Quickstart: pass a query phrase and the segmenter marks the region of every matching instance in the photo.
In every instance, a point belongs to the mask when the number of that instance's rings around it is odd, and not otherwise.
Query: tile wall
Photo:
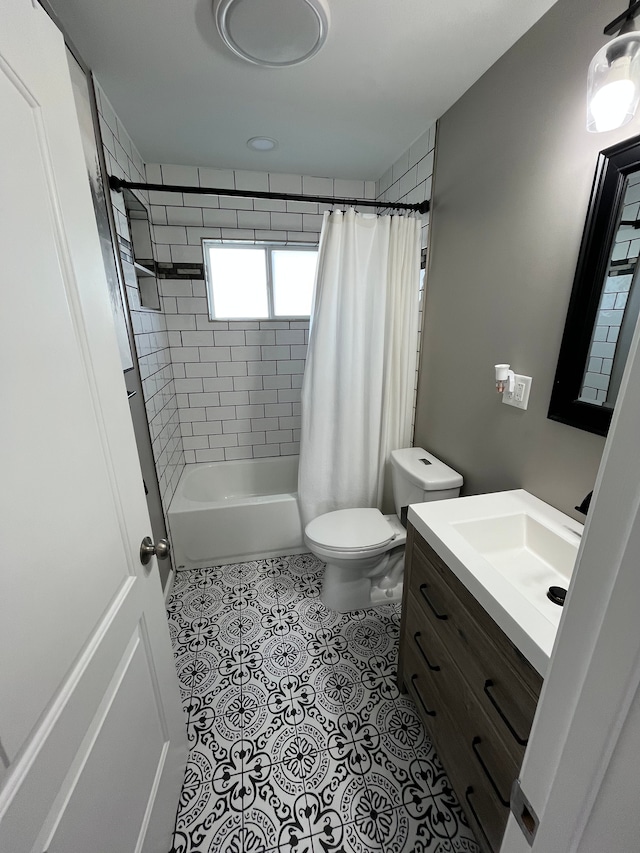
[[[624,313],[631,289],[640,251],[640,239],[636,227],[620,225],[616,233],[610,266],[601,299],[588,358],[580,399],[595,405],[601,405],[606,402],[616,349]],[[626,222],[634,222],[640,218],[640,174],[630,175],[620,219]]]
[[[151,191],[150,202],[161,296],[171,354],[185,459],[188,463],[290,455],[299,452],[300,396],[308,336],[308,321],[210,321],[203,272],[202,238],[217,239],[318,243],[324,207],[314,202],[295,202]],[[374,182],[150,163],[146,168],[147,182],[153,183],[333,196],[375,198]]]
[[[163,506],[165,514],[184,466],[184,459],[167,326],[162,312],[146,309],[141,306],[137,280],[131,260],[131,243],[122,194],[111,192],[112,201],[125,278],[127,297],[134,335],[136,352]],[[100,86],[95,84],[100,125],[108,174],[134,181],[145,181],[145,167],[141,157],[115,113]],[[148,203],[148,199],[141,193],[143,200]]]
[[[404,152],[376,183],[376,197],[382,202],[396,202],[419,203],[432,197],[432,185],[436,138],[436,124],[434,123]],[[415,421],[418,373],[423,323],[424,289],[425,273],[421,278],[420,314],[418,328],[418,360],[415,377],[412,434]],[[422,260],[425,267],[427,260],[429,225],[429,214],[422,216]],[[382,205],[381,212],[386,212]]]

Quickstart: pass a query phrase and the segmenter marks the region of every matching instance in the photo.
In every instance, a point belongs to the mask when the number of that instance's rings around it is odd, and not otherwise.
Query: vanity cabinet
[[[478,840],[486,853],[497,853],[507,823],[511,787],[519,772],[542,683],[542,679],[472,595],[411,524],[407,540],[398,678],[401,688],[409,692],[414,700]]]

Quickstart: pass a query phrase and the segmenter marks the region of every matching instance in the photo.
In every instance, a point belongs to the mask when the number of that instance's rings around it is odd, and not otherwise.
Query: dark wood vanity
[[[407,543],[398,678],[402,690],[409,692],[416,704],[478,841],[487,853],[498,853],[507,822],[511,787],[519,772],[543,680],[472,595],[417,531],[409,524]]]

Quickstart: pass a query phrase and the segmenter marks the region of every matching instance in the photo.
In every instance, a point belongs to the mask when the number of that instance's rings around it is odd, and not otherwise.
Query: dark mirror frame
[[[624,196],[626,175],[640,170],[640,135],[601,151],[599,155],[562,341],[548,414],[549,418],[596,434],[607,435],[613,410],[578,400],[601,296],[610,260],[611,249],[617,228],[621,205]]]

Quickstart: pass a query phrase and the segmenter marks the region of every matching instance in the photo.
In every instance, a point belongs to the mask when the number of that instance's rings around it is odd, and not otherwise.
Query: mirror
[[[639,260],[640,252],[640,136],[604,150],[599,156],[558,362],[548,417],[585,430],[603,435],[607,433],[640,308]]]

